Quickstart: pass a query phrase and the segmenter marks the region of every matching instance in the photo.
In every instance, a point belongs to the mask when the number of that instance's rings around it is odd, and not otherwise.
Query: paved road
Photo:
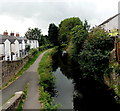
[[[42,53],[37,59],[34,63],[34,64],[30,66],[30,67],[27,71],[23,72],[25,73],[10,85],[2,91],[2,103],[3,103],[11,97],[15,92],[23,90],[21,91],[23,91],[26,84],[27,83],[29,82],[29,88],[27,97],[24,104],[23,109],[40,109],[40,104],[38,100],[39,96],[38,87],[38,76],[37,72],[38,64],[40,61],[43,55],[46,51]]]

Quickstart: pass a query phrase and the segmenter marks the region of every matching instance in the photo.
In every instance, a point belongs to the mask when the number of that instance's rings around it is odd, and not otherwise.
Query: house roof
[[[116,14],[115,16],[111,17],[105,21],[101,24],[98,26],[101,26],[107,23],[119,15],[120,15],[120,13]]]
[[[26,40],[24,41],[27,42],[27,39],[23,37],[19,37],[11,36],[0,35],[0,44],[3,44],[5,41],[6,40],[8,39],[12,44],[16,41],[14,40],[18,40],[20,44],[21,42],[22,44],[22,40]]]

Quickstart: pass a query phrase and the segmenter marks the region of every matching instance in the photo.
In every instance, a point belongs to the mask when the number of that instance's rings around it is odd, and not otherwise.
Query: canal
[[[62,57],[60,53],[57,53],[53,55],[53,74],[54,74],[56,78],[55,87],[56,93],[54,99],[56,104],[61,104],[60,110],[61,109],[73,109],[76,111],[120,111],[120,104],[117,104],[115,100],[115,96],[116,96],[113,90],[108,87],[108,86],[97,81],[89,78],[84,79],[81,77],[81,73],[79,69],[79,68],[76,67],[68,64],[67,61],[68,61],[66,57]]]

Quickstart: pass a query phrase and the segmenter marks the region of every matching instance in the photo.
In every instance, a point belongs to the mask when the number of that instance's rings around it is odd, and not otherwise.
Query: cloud
[[[52,0],[16,0],[4,0],[4,2],[1,2],[0,5],[0,31],[7,30],[5,29],[11,30],[18,31],[24,34],[28,27],[35,28],[33,27],[37,27],[41,29],[44,34],[47,34],[47,30],[50,23],[54,23],[58,25],[60,22],[62,20],[69,17],[75,17],[75,16],[79,17],[83,20],[87,19],[90,24],[93,25],[97,25],[101,23],[103,21],[116,14],[117,12],[117,4],[118,0],[110,0],[112,1],[104,0],[99,0],[101,1],[95,0]],[[4,26],[3,24],[4,22]]]

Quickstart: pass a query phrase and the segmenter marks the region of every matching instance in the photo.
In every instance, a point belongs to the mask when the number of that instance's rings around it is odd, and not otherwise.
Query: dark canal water
[[[55,98],[54,96],[55,103],[57,103],[61,104],[60,110],[61,109],[72,109],[76,111],[120,111],[120,104],[117,104],[114,99],[116,95],[115,95],[114,91],[104,84],[99,83],[99,82],[89,78],[83,79],[81,77],[81,73],[77,67],[70,65],[68,65],[66,57],[61,57],[60,55],[62,54],[58,53],[55,53],[57,54],[53,55],[53,71],[56,78],[55,89],[57,92]]]

